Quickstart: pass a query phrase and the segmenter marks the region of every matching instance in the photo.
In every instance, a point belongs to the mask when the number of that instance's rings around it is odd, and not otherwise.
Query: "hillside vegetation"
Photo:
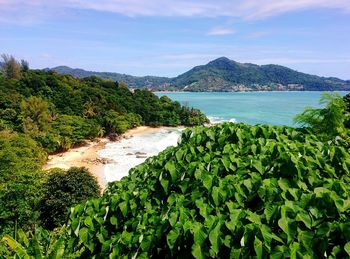
[[[114,73],[107,73],[86,71],[81,69],[72,69],[68,67],[57,67],[51,69],[61,73],[74,75],[80,77],[95,75],[105,79],[111,78],[118,81],[125,82],[132,88],[149,88],[155,90],[199,91],[288,91],[293,90],[306,91],[321,91],[350,90],[350,81],[345,81],[337,78],[329,77],[329,78],[306,74],[278,65],[258,65],[247,63],[241,63],[222,57],[212,61],[205,65],[197,66],[190,70],[174,78],[154,77],[136,77]]]
[[[67,208],[92,196],[91,193],[100,193],[96,188],[97,184],[90,184],[91,190],[79,184],[97,180],[84,180],[92,177],[85,169],[73,170],[76,174],[80,172],[81,177],[77,180],[62,172],[64,184],[59,184],[58,189],[47,191],[46,182],[50,180],[51,175],[40,170],[46,161],[48,153],[64,151],[76,145],[82,144],[87,140],[113,133],[120,134],[131,128],[141,125],[160,126],[199,125],[209,121],[199,110],[182,106],[166,97],[159,98],[147,90],[138,90],[131,92],[126,85],[91,77],[83,79],[78,79],[68,75],[62,75],[52,71],[30,70],[26,61],[19,62],[9,55],[3,55],[4,61],[2,70],[0,74],[0,227],[0,236],[6,233],[15,233],[19,227],[27,231],[44,222],[55,222],[45,224],[51,226],[58,226],[57,222],[65,221]],[[53,216],[55,210],[60,211],[64,215]],[[79,190],[84,192],[76,194]],[[47,194],[57,195],[52,197]],[[42,202],[44,196],[46,201]]]
[[[306,256],[310,258],[328,257],[333,258],[344,258],[350,256],[350,226],[349,219],[350,165],[349,144],[343,140],[323,142],[308,130],[273,126],[252,126],[228,123],[208,128],[201,127],[187,130],[182,134],[179,146],[170,148],[131,170],[130,175],[110,185],[101,198],[89,201],[72,209],[60,246],[62,254],[81,257],[114,258],[126,257],[141,258],[157,257],[166,258],[245,258],[249,257],[266,258],[301,258]]]
[[[278,90],[282,91],[295,90],[323,91],[342,90],[350,90],[350,83],[336,78],[327,78],[301,73],[283,66],[275,65],[258,65],[246,63],[241,63],[222,57],[202,66],[198,66],[179,76],[173,80],[173,85],[179,88],[184,88],[188,91],[252,91],[256,90],[263,91]]]
[[[79,78],[83,78],[92,76],[96,76],[106,80],[111,80],[119,82],[123,82],[132,88],[145,88],[157,86],[165,84],[169,82],[169,78],[165,77],[149,76],[144,76],[140,77],[117,73],[109,72],[103,72],[87,71],[82,69],[76,68],[72,68],[65,66],[60,66],[52,68],[46,68],[45,70],[49,71],[51,70],[63,74],[67,74],[72,75]]]
[[[208,122],[207,118],[198,110],[182,106],[166,97],[159,98],[147,90],[136,90],[132,93],[125,84],[103,80],[97,77],[91,77],[80,79],[67,75],[62,75],[51,71],[28,70],[22,71],[18,78],[3,78],[6,76],[0,74],[0,128],[24,133],[36,140],[48,151],[52,152],[66,149],[85,140],[112,133],[122,133],[129,129],[139,125],[160,126],[173,126],[182,125],[191,126],[198,125]]]
[[[309,108],[295,118],[301,128],[281,126],[236,124],[226,123],[209,127],[198,126],[184,131],[177,147],[170,147],[156,156],[148,158],[144,163],[130,170],[129,175],[116,182],[110,183],[101,197],[95,179],[83,168],[72,168],[66,171],[54,171],[44,174],[40,168],[46,157],[45,147],[39,136],[59,126],[57,133],[64,132],[64,127],[79,125],[78,130],[72,131],[73,136],[82,137],[81,133],[96,128],[84,126],[87,120],[97,126],[110,125],[107,131],[115,131],[121,125],[137,121],[158,122],[149,114],[138,114],[124,106],[128,95],[136,103],[149,104],[136,98],[139,91],[132,93],[124,87],[95,78],[80,80],[52,73],[26,70],[22,67],[20,72],[10,73],[17,78],[9,79],[5,69],[3,82],[11,86],[6,93],[12,96],[1,99],[2,103],[15,105],[17,100],[21,100],[21,114],[15,121],[10,120],[12,112],[6,112],[4,126],[11,127],[0,132],[0,229],[2,237],[0,244],[0,257],[39,258],[270,258],[350,258],[350,137],[349,130],[350,94],[343,98],[336,94],[327,94],[321,99],[325,107],[317,109]],[[112,104],[106,101],[100,104],[105,110],[90,109],[91,105],[76,106],[61,97],[67,104],[56,108],[54,89],[47,94],[48,89],[31,81],[31,87],[23,87],[25,75],[38,75],[51,83],[57,76],[63,82],[80,82],[90,97],[96,97],[100,101],[110,97]],[[78,123],[67,124],[68,117],[54,126],[59,117],[50,111],[66,111],[66,116],[72,116]],[[206,119],[198,111],[182,108],[190,114],[189,121],[198,123]],[[66,98],[71,101],[77,101],[76,96],[84,96],[73,83],[72,95]],[[143,99],[162,101],[146,91],[140,91]],[[109,124],[100,124],[93,114],[107,116]],[[107,106],[125,107],[125,112],[116,109],[105,115]],[[75,113],[80,107],[88,107],[82,117]],[[36,96],[31,97],[32,89],[41,89]],[[118,98],[117,90],[122,92],[124,100]],[[174,103],[167,99],[168,107],[173,108]],[[158,113],[149,108],[148,112]],[[43,99],[50,95],[53,99]],[[99,94],[93,95],[97,88]]]

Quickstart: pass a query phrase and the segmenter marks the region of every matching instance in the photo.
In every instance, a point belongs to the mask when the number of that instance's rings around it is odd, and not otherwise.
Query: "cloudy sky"
[[[350,0],[160,0],[57,0],[53,1],[35,0],[0,0],[0,53],[7,53],[28,60],[32,68],[41,68],[63,65],[97,71],[108,71],[139,75],[175,76],[197,65],[206,63],[213,59],[224,56],[237,61],[264,64],[270,63],[284,65],[300,71],[325,76],[334,76],[350,80]]]

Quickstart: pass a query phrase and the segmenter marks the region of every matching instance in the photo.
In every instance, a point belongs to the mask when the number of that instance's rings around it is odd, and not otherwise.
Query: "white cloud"
[[[270,0],[264,0],[263,4],[261,0],[248,0],[240,3],[239,9],[243,18],[248,19],[260,19],[273,16],[279,15],[288,12],[311,9],[319,9],[323,8],[332,9],[339,9],[346,12],[350,12],[350,1],[346,0],[335,0],[331,1],[327,0]]]
[[[247,59],[243,62],[249,63],[253,63],[261,65],[270,64],[288,65],[295,64],[333,64],[346,63],[350,63],[350,59],[348,58],[342,58],[338,59],[326,58],[320,59],[322,58],[262,58],[260,59]]]
[[[247,38],[254,39],[264,37],[271,34],[271,32],[267,31],[257,31],[255,32],[249,33],[247,36]]]
[[[77,8],[93,9],[94,10],[119,13],[130,16],[198,16],[207,17],[218,16],[239,17],[249,19],[258,19],[281,14],[287,12],[299,10],[319,8],[336,8],[345,11],[350,11],[350,0],[344,0],[263,0],[216,0],[215,2],[211,0],[149,0],[102,0],[98,1],[94,0],[61,0],[60,2],[68,6],[73,6]]]
[[[116,13],[128,16],[169,16],[192,17],[215,17],[219,16],[234,17],[250,20],[261,19],[282,14],[288,12],[311,9],[325,8],[338,9],[344,12],[350,12],[350,0],[263,0],[216,0],[215,2],[211,0],[113,0],[58,0],[54,1],[34,0],[0,0],[0,8],[1,14],[0,21],[14,21],[12,22],[39,20],[45,18],[49,18],[51,14],[56,16],[65,13],[61,10],[76,9],[83,9]]]
[[[215,27],[208,31],[207,35],[211,36],[222,35],[228,35],[236,33],[236,30],[228,28],[219,27]]]

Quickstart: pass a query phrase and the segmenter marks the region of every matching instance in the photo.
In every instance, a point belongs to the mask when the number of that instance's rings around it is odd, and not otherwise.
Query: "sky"
[[[26,59],[32,68],[44,68],[62,65],[89,70],[115,72],[141,76],[145,75],[168,76],[173,77],[185,72],[195,66],[205,64],[216,58],[224,56],[236,61],[246,63],[283,65],[302,72],[323,76],[332,76],[350,80],[350,0],[159,0],[8,0],[0,0],[0,53],[10,54],[19,59]]]

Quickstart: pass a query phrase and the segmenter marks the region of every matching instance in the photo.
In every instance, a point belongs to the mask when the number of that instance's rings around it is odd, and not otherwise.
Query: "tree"
[[[30,136],[35,137],[46,131],[47,131],[51,128],[52,115],[49,109],[49,104],[45,101],[39,97],[34,96],[30,96],[29,98],[21,102],[21,114],[23,118],[23,131]]]
[[[20,64],[13,56],[5,54],[2,54],[1,56],[3,60],[3,64],[2,71],[5,79],[17,79],[17,80],[21,78],[21,66]]]
[[[52,124],[52,129],[53,133],[60,137],[60,147],[64,150],[71,148],[75,144],[81,143],[85,141],[85,139],[92,139],[100,135],[102,130],[101,126],[100,126],[93,120],[89,120],[82,117],[76,116],[64,115],[60,115]]]
[[[13,133],[9,131],[0,131],[0,179],[4,180],[3,176],[8,175],[15,176],[15,173],[19,171],[35,171],[40,170],[42,166],[46,161],[47,155],[41,147],[34,140],[27,136],[23,134]]]
[[[22,59],[21,62],[21,70],[25,72],[29,70],[29,65],[28,61]]]
[[[38,206],[42,196],[43,190],[42,188],[45,177],[44,173],[40,171],[15,171],[11,176],[7,176],[3,183],[0,184],[1,191],[0,194],[0,233],[13,233],[16,229],[21,228],[27,230],[33,229],[39,222],[39,208]]]
[[[105,115],[105,126],[107,130],[107,132],[116,133],[123,133],[129,129],[136,127],[140,125],[141,125],[141,116],[137,114],[133,113],[129,113],[121,114],[117,112],[113,111],[108,111]]]
[[[320,104],[326,106],[323,108],[315,108],[307,107],[303,113],[297,115],[294,119],[295,123],[296,123],[304,127],[308,127],[316,134],[322,137],[327,138],[331,138],[336,136],[343,135],[345,131],[345,126],[344,124],[348,115],[346,111],[346,104],[341,96],[337,93],[333,94],[328,93],[324,93],[320,100]]]
[[[40,170],[46,159],[46,153],[38,145],[34,140],[23,134],[12,133],[7,131],[0,131],[0,220],[0,234],[6,232],[12,232],[17,226],[26,229],[31,228],[38,221],[38,210],[37,206],[41,196],[41,190],[42,182],[45,176]]]
[[[346,107],[346,110],[347,114],[350,114],[350,94],[348,94],[344,96],[343,99],[345,103]],[[350,129],[350,116],[347,116],[345,120],[345,123],[344,124],[347,129]]]
[[[92,198],[99,197],[100,193],[100,188],[96,179],[85,167],[72,167],[66,171],[61,169],[54,169],[48,177],[47,181],[44,185],[44,194],[41,202],[40,211],[40,217],[45,227],[49,229],[53,229],[63,224],[66,220],[69,208],[88,199]]]
[[[93,102],[91,101],[89,101],[84,104],[84,109],[83,116],[87,118],[91,118],[95,116],[96,116],[95,108]]]

